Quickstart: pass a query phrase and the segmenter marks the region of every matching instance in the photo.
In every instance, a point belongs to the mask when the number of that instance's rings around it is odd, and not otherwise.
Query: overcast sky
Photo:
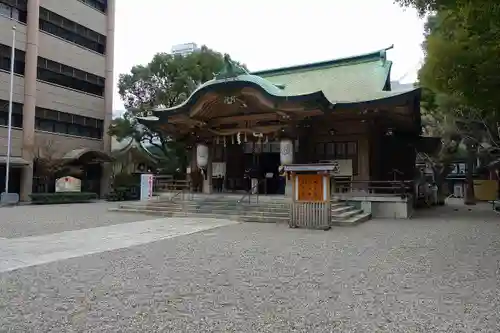
[[[147,63],[156,52],[170,52],[172,45],[191,42],[207,46],[220,52],[230,54],[232,58],[246,64],[250,71],[302,64],[364,53],[384,48],[394,44],[394,49],[387,54],[393,62],[392,81],[403,77],[403,82],[411,82],[416,79],[416,72],[423,55],[421,48],[423,37],[423,22],[413,10],[403,10],[391,0],[310,0],[306,1],[268,0],[237,1],[233,0],[118,0],[117,4],[116,23],[115,68],[115,82],[119,74],[128,72],[133,65]],[[115,91],[114,110],[122,110],[123,105]]]

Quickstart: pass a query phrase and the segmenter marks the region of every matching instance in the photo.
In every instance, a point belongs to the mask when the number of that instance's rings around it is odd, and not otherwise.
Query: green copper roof
[[[390,82],[390,73],[392,62],[387,60],[386,51],[392,47],[378,51],[351,57],[303,65],[261,71],[252,73],[260,76],[277,85],[284,85],[284,93],[288,95],[301,95],[321,91],[331,103],[364,101],[388,97],[393,94],[388,94],[383,91],[388,81]]]
[[[406,91],[390,91],[390,74],[392,62],[386,59],[386,51],[392,47],[365,54],[344,58],[302,65],[268,70],[250,73],[244,68],[231,60],[229,56],[224,56],[224,67],[213,79],[199,86],[184,103],[170,108],[158,107],[153,110],[160,118],[167,115],[155,112],[170,111],[169,115],[189,110],[196,102],[200,96],[208,91],[232,86],[234,88],[249,86],[257,87],[273,98],[283,98],[297,101],[314,100],[320,104],[329,103],[333,105],[366,102],[385,99],[414,93],[419,89],[414,89]],[[141,120],[150,121],[154,120],[145,118]]]
[[[123,138],[122,140],[118,140],[115,136],[111,136],[111,152],[112,156],[116,157],[127,153],[134,149],[143,154],[147,158],[153,161],[156,161],[160,159],[159,155],[157,155],[151,151],[153,146],[148,147],[144,144],[131,137]]]

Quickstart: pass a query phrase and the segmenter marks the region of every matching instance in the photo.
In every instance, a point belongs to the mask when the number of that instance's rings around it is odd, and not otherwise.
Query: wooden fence
[[[292,202],[291,208],[290,227],[296,228],[300,228],[321,229],[326,230],[330,229],[331,215],[331,202],[327,201],[325,202]]]

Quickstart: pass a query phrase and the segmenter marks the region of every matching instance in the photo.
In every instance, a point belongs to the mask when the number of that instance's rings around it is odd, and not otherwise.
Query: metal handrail
[[[189,192],[190,190],[191,182],[188,180],[179,180],[171,179],[168,177],[156,176],[155,179],[155,187],[159,184],[161,183],[157,181],[161,179],[167,179],[160,185],[162,185],[162,189],[168,191],[168,192],[172,191],[174,192],[173,196],[170,197],[169,200],[172,201],[183,193],[187,191]],[[158,192],[158,189],[155,189],[155,192]]]
[[[258,187],[265,178],[258,180],[257,184],[256,184],[252,187],[251,188],[248,192],[244,194],[238,202],[239,203],[243,202],[243,198],[244,200],[248,195],[249,201],[250,204],[251,202],[251,196],[254,189],[257,188],[256,196],[257,200],[257,204],[258,202],[259,195],[258,191]]]
[[[182,193],[183,193],[184,190],[180,190],[174,194],[170,199],[170,201],[173,201],[175,197],[176,197]]]

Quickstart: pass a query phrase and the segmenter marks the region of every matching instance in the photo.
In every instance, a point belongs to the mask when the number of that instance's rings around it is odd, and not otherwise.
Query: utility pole
[[[4,200],[8,201],[10,170],[11,145],[12,127],[13,95],[14,81],[14,73],[15,55],[16,33],[16,28],[14,25],[12,28],[12,43],[11,52],[10,75],[10,86],[9,95],[8,118],[8,125],[7,148],[6,164],[5,179],[5,183]]]

